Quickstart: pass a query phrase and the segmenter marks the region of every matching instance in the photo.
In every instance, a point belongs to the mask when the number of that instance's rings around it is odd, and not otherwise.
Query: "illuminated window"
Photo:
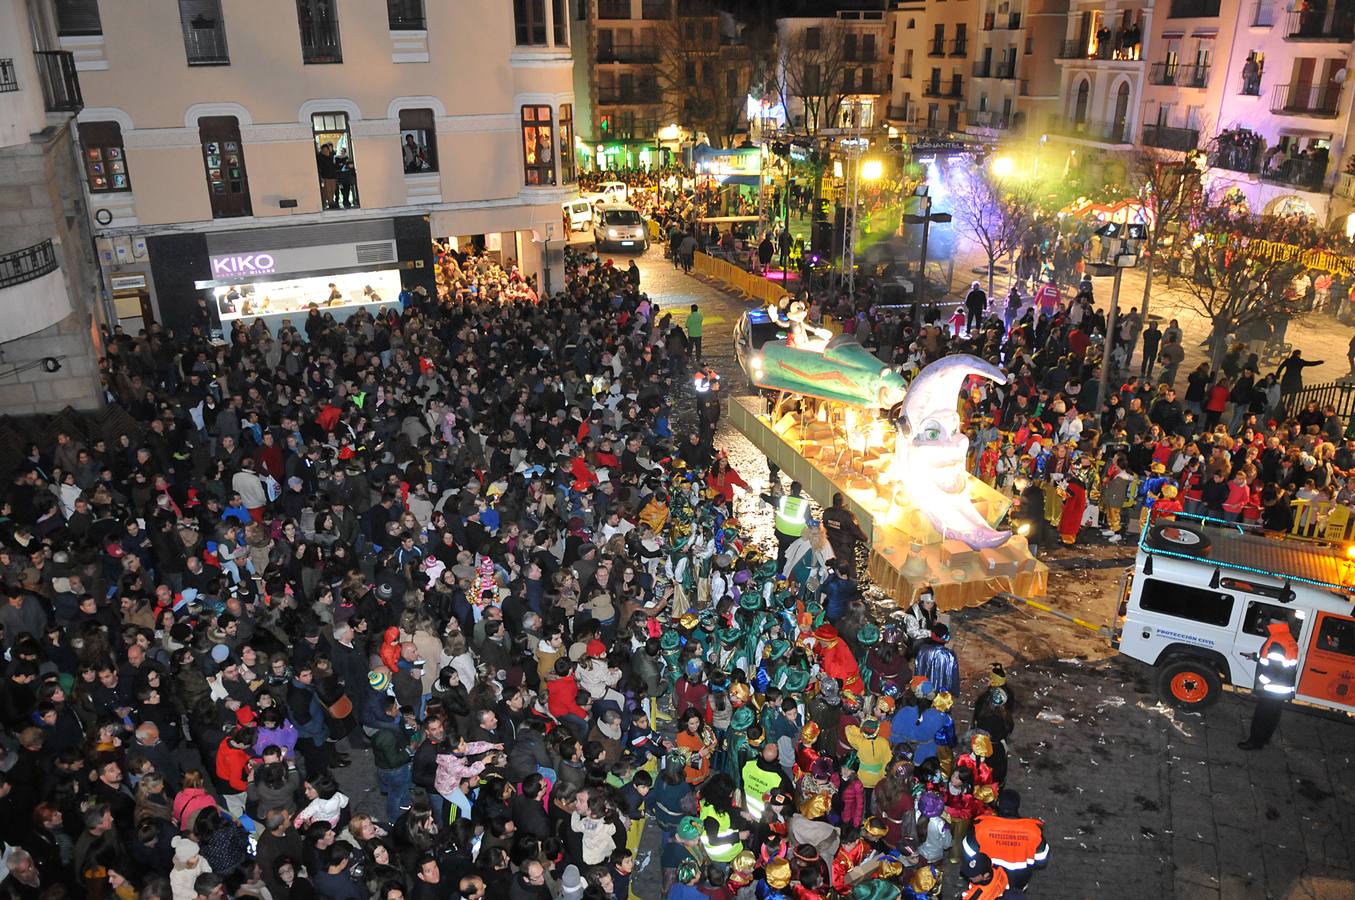
[[[527,105],[522,107],[522,125],[525,183],[529,185],[555,185],[554,142],[551,107],[543,105]]]
[[[574,149],[574,133],[571,104],[561,104],[559,111],[559,145],[560,175],[562,183],[569,184],[576,180],[576,169]]]

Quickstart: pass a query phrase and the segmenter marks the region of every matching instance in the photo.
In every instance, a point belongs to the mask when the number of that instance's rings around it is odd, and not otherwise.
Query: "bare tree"
[[[812,136],[823,128],[833,126],[846,95],[847,73],[845,31],[840,22],[832,21],[819,26],[802,29],[792,34],[785,46],[781,47],[773,76],[774,86],[783,107],[789,113],[794,101],[798,101],[803,111],[803,130]]]
[[[1179,284],[1184,306],[1211,321],[1209,341],[1212,368],[1217,368],[1225,354],[1230,337],[1244,334],[1260,323],[1271,324],[1299,313],[1301,301],[1292,284],[1302,267],[1300,260],[1273,251],[1260,221],[1203,197],[1202,203],[1189,218],[1190,237],[1178,241],[1183,277]]]
[[[1131,183],[1140,185],[1142,201],[1151,214],[1145,219],[1146,235],[1142,252],[1146,258],[1144,271],[1145,279],[1142,303],[1143,321],[1147,321],[1155,262],[1167,236],[1177,233],[1202,201],[1201,168],[1197,161],[1203,159],[1196,150],[1188,153],[1145,147],[1134,149],[1125,161],[1126,173]]]
[[[988,292],[991,297],[994,289],[994,271],[997,260],[1015,253],[1034,224],[1035,198],[1024,190],[1004,185],[986,167],[973,163],[963,171],[952,196],[951,212],[958,231],[973,241],[987,256]]]
[[[721,39],[716,16],[679,16],[662,24],[657,30],[658,58],[652,72],[659,94],[660,114],[663,120],[685,124],[723,146],[728,146],[743,124],[749,87],[757,76],[753,49],[740,43]]]

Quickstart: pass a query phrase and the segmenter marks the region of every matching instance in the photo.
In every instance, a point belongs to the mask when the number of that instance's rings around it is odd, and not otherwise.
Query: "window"
[[[528,105],[522,107],[521,119],[524,157],[524,176],[526,185],[554,185],[555,181],[551,108],[544,105]]]
[[[815,51],[821,49],[822,36],[822,32],[820,28],[807,28],[804,33],[804,48],[808,51]]]
[[[322,204],[324,209],[357,208],[359,203],[349,121],[346,112],[318,113],[312,116],[313,139],[317,157],[317,171],[321,192]]]
[[[252,211],[238,120],[234,117],[203,117],[198,124],[210,201],[214,218],[250,216]]]
[[[436,129],[433,111],[429,109],[404,109],[399,112],[399,122],[404,170],[407,174],[438,171],[436,147]]]
[[[229,64],[225,29],[220,7],[220,0],[179,0],[179,10],[188,65],[222,65]]]
[[[1234,599],[1232,595],[1211,590],[1190,587],[1155,579],[1144,579],[1139,602],[1140,607],[1147,611],[1216,626],[1226,626],[1231,618]]]
[[[539,46],[547,44],[546,0],[513,0],[516,40],[517,45]]]
[[[342,63],[342,58],[336,4],[336,0],[296,0],[303,58],[305,64],[323,64]]]
[[[1247,634],[1264,638],[1269,636],[1268,626],[1273,622],[1287,622],[1291,634],[1296,640],[1299,636],[1302,628],[1302,619],[1298,616],[1296,611],[1269,603],[1249,601],[1242,629]]]
[[[567,0],[552,0],[553,26],[553,42],[556,47],[565,47],[569,46],[568,25]]]
[[[393,31],[412,30],[426,30],[426,22],[423,4],[423,0],[387,0],[388,18],[389,29]]]
[[[913,76],[914,50],[911,48],[905,50],[904,67],[901,77],[910,78]]]
[[[103,193],[127,191],[131,190],[120,126],[117,122],[83,122],[78,124],[78,137],[83,150],[83,157],[88,186],[91,193]]]
[[[55,0],[58,36],[83,36],[102,35],[101,19],[97,0]]]
[[[1314,649],[1346,656],[1355,656],[1355,621],[1327,614],[1323,619]]]
[[[562,183],[569,184],[576,181],[576,167],[574,145],[574,131],[571,104],[562,104],[559,109],[559,148],[558,155],[560,162],[560,175]]]
[[[730,69],[726,73],[726,82],[725,89],[728,96],[736,96],[740,93],[739,86],[739,71]]]

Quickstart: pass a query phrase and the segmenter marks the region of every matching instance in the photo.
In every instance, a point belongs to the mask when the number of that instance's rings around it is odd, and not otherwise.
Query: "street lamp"
[[[1118,314],[1118,300],[1123,270],[1137,266],[1139,250],[1145,235],[1144,225],[1138,224],[1122,225],[1115,223],[1109,223],[1098,229],[1097,234],[1102,240],[1102,261],[1089,263],[1086,270],[1093,276],[1114,278],[1103,346],[1097,398],[1099,416],[1099,405],[1106,402],[1109,378],[1111,350],[1113,346]]]
[[[1015,169],[1015,164],[1011,157],[1007,156],[998,156],[993,159],[991,166],[991,170],[993,175],[998,178],[1004,178],[1012,175]]]
[[[921,224],[923,228],[921,247],[921,265],[920,276],[913,293],[914,299],[913,319],[915,327],[919,324],[923,296],[926,285],[926,273],[929,230],[930,223],[949,223],[952,219],[951,213],[942,212],[932,213],[932,199],[929,194],[927,184],[916,187],[915,195],[922,198],[924,205],[924,214],[904,214],[903,221],[907,224]]]

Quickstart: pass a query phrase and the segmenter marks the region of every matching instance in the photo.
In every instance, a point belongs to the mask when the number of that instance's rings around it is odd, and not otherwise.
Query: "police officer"
[[[821,518],[828,542],[833,549],[835,558],[850,566],[850,571],[856,573],[856,548],[859,543],[866,543],[868,539],[854,514],[846,507],[843,495],[839,491],[833,494],[831,507],[823,512]]]
[[[721,413],[720,377],[713,368],[707,366],[697,371],[694,377],[694,388],[696,393],[699,428],[702,440],[709,444],[713,442],[715,432]]]
[[[784,567],[788,548],[802,534],[810,516],[810,506],[808,498],[802,497],[802,485],[797,481],[792,481],[789,493],[778,497],[772,494],[761,495],[764,501],[776,507],[774,527],[778,545],[777,569]]]
[[[1256,658],[1256,671],[1254,691],[1257,697],[1257,707],[1252,720],[1248,739],[1238,744],[1239,749],[1249,751],[1263,748],[1269,741],[1277,726],[1284,704],[1293,697],[1296,689],[1298,658],[1298,646],[1286,621],[1272,621],[1268,626],[1269,636]]]

